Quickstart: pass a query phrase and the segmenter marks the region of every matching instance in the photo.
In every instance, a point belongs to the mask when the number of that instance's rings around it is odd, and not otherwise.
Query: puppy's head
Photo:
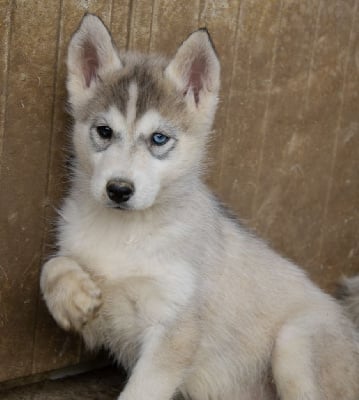
[[[110,33],[98,17],[91,15],[86,15],[70,41],[67,60],[68,74],[67,84],[70,105],[75,122],[73,136],[77,165],[88,182],[91,195],[104,206],[135,210],[148,208],[154,204],[181,194],[185,186],[183,181],[193,181],[199,174],[208,134],[211,128],[217,102],[220,68],[219,63],[207,31],[202,29],[191,34],[178,49],[174,57],[170,60],[155,56],[130,53],[119,54],[114,45]]]

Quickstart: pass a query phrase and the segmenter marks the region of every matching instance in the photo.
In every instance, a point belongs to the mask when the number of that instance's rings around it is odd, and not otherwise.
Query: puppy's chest
[[[100,287],[103,295],[103,304],[100,310],[100,320],[93,325],[94,337],[100,338],[98,344],[107,346],[125,365],[137,358],[137,353],[148,330],[176,318],[182,307],[190,301],[194,290],[193,272],[190,265],[172,256],[160,246],[154,237],[143,241],[125,234],[121,239],[94,244],[89,240],[84,248],[78,253],[79,261],[87,270]]]
[[[162,238],[155,235],[146,235],[127,232],[115,235],[97,235],[89,232],[82,235],[82,240],[76,243],[71,250],[71,252],[82,266],[92,275],[112,282],[126,279],[130,277],[150,277],[154,279],[161,280],[165,278],[169,279],[173,274],[177,275],[178,271],[172,265],[180,263],[179,257],[174,256],[169,244]],[[186,272],[184,267],[183,272],[183,279],[185,279]]]
[[[111,229],[105,235],[87,230],[82,232],[80,241],[73,240],[71,244],[72,248],[68,249],[81,266],[85,269],[98,284],[104,293],[104,309],[110,318],[128,318],[125,325],[138,325],[138,322],[151,325],[159,321],[170,318],[175,314],[180,307],[187,303],[194,290],[194,272],[191,265],[176,253],[172,246],[169,234],[147,234],[140,230],[136,232],[129,231],[111,233]]]

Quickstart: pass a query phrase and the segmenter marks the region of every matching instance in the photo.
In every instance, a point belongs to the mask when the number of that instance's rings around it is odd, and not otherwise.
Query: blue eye
[[[169,141],[170,138],[167,136],[161,133],[156,132],[152,134],[151,140],[152,144],[156,145],[157,146],[161,146],[165,144]]]

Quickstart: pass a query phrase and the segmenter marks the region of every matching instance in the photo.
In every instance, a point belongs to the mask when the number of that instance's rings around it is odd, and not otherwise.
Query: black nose
[[[134,188],[133,184],[127,181],[117,180],[111,180],[107,183],[106,188],[107,194],[109,198],[109,199],[118,204],[128,201],[133,194],[134,192]]]

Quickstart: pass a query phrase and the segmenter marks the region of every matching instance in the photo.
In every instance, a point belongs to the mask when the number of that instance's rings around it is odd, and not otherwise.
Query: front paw
[[[41,277],[41,288],[47,305],[54,318],[60,326],[66,330],[73,329],[81,331],[86,323],[95,318],[101,305],[101,291],[87,273],[75,262],[69,258],[65,257],[57,257],[50,260],[44,265]]]

